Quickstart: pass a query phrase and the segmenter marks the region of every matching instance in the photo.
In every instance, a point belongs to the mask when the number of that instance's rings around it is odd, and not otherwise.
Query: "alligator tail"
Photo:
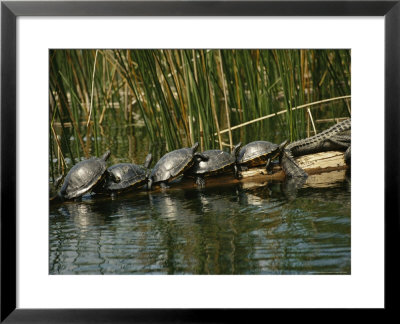
[[[351,146],[349,146],[345,153],[345,161],[347,165],[350,165],[351,163]]]
[[[283,169],[286,175],[286,177],[291,178],[299,178],[299,177],[303,178],[307,178],[308,176],[306,172],[299,166],[298,165],[294,159],[290,151],[285,149],[282,155],[281,162],[282,169]]]

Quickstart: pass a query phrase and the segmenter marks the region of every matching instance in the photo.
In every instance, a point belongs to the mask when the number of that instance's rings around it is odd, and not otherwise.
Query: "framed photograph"
[[[389,297],[397,283],[391,263],[398,242],[399,54],[399,1],[128,1],[119,2],[2,1],[1,12],[1,322],[123,322],[140,321],[228,322],[236,317],[238,309],[247,314],[275,309],[356,308],[394,309],[394,301]]]

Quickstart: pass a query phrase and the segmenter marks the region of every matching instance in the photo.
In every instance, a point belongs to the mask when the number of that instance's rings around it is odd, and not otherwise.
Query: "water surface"
[[[221,185],[198,189],[193,185],[180,189],[176,186],[164,191],[159,190],[148,192],[142,190],[114,197],[85,196],[81,201],[50,206],[49,247],[49,274],[350,274],[351,265],[350,210],[350,187],[348,179],[344,177],[329,186],[320,188],[306,186],[296,192],[287,192],[284,183],[246,182],[221,183]]]

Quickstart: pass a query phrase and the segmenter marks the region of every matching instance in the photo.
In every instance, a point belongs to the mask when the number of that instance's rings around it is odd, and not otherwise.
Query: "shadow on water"
[[[350,274],[350,190],[348,180],[335,182],[328,188],[309,184],[288,193],[287,186],[284,182],[243,182],[200,189],[195,187],[151,192],[141,191],[129,193],[112,198],[108,196],[84,197],[82,201],[50,206],[50,249],[49,272],[53,274],[299,274],[322,273]]]

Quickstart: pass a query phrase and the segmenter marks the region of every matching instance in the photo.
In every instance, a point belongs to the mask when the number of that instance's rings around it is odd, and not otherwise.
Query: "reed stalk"
[[[228,105],[228,100],[226,91],[225,78],[225,77],[222,64],[222,60],[221,51],[218,51],[219,56],[220,70],[220,75],[221,79],[222,87],[224,98],[224,102],[226,117],[228,129],[229,139],[230,148],[233,149],[232,132],[231,133],[230,121],[230,117]]]
[[[330,121],[350,116],[351,110],[351,50],[278,50],[180,49],[106,50],[50,50],[49,141],[49,158],[59,156],[60,167],[67,168],[64,158],[70,158],[73,165],[83,156],[98,155],[108,146],[118,151],[134,141],[146,142],[149,147],[170,150],[200,142],[200,150],[231,147],[235,141],[249,142],[259,137],[272,139],[287,138],[294,140],[314,131],[323,120]],[[54,178],[56,171],[55,165],[51,172]]]
[[[242,124],[231,127],[230,130],[234,130],[254,123],[258,122],[262,120],[267,119],[278,116],[279,115],[287,113],[287,110],[281,110],[281,111],[271,114],[243,123]],[[347,99],[351,98],[351,95],[349,95],[345,96],[326,99],[311,103],[306,104],[291,108],[291,110],[295,110],[302,109],[304,108],[322,104],[325,103],[338,100]],[[225,129],[218,132],[221,134],[225,133],[229,131],[229,129]]]

